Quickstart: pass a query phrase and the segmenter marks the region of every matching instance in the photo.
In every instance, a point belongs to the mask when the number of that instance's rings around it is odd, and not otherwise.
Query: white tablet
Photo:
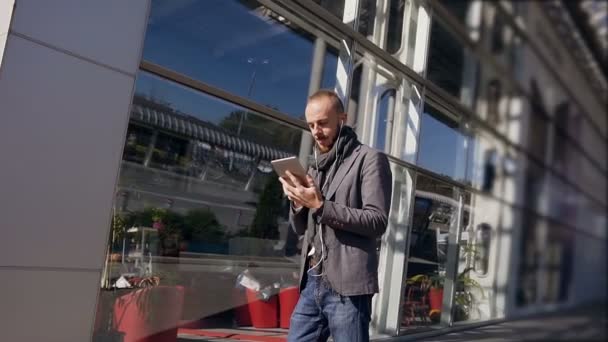
[[[299,161],[297,157],[293,156],[287,158],[272,160],[271,163],[275,171],[278,175],[282,177],[286,177],[286,171],[290,171],[293,175],[305,179],[306,177],[306,171]]]

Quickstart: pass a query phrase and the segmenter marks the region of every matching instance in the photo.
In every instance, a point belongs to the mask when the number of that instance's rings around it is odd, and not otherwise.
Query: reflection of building
[[[302,115],[307,95],[321,88],[334,88],[347,103],[348,119],[362,141],[390,155],[395,184],[389,228],[379,243],[381,293],[375,297],[372,327],[375,336],[411,334],[448,327],[568,308],[587,302],[605,300],[607,128],[605,112],[606,71],[601,60],[603,2],[589,18],[580,14],[594,6],[576,2],[468,1],[154,1],[138,0],[84,9],[68,1],[52,6],[42,1],[22,2],[12,10],[0,6],[0,95],[3,123],[0,127],[0,153],[5,159],[1,173],[3,242],[0,273],[3,304],[18,308],[17,317],[0,328],[6,340],[90,341],[92,332],[106,333],[108,316],[120,293],[98,288],[136,270],[127,256],[122,264],[119,221],[132,227],[164,227],[157,236],[173,243],[172,255],[149,255],[149,273],[158,275],[161,285],[179,285],[187,289],[179,317],[204,334],[206,328],[239,329],[244,293],[232,290],[246,269],[265,285],[280,282],[284,289],[293,283],[292,273],[298,269],[297,242],[285,221],[288,207],[268,161],[296,154],[305,162],[313,145]],[[248,58],[273,61],[255,70],[255,92]]]

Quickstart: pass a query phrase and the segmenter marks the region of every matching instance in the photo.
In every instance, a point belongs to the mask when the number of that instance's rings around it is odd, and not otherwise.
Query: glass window
[[[365,50],[356,49],[355,62],[358,66],[354,71],[348,111],[349,116],[348,121],[355,129],[361,141],[386,153],[400,157],[401,150],[406,140],[394,133],[398,131],[403,131],[403,128],[408,126],[407,117],[409,89],[405,89],[410,85],[403,80],[402,75]],[[400,146],[395,151],[391,150],[394,146]]]
[[[606,153],[601,153],[606,147],[606,140],[600,137],[599,133],[593,128],[588,120],[582,120],[581,127],[582,125],[579,135],[571,135],[574,137],[579,139],[579,142],[582,147],[593,159],[597,161],[604,170],[608,170],[607,167],[607,161],[608,157]]]
[[[456,118],[440,111],[427,103],[422,116],[421,129],[419,144],[418,165],[440,174],[450,177],[456,180],[462,181],[466,180],[466,162],[467,154],[470,144],[470,138],[466,136],[461,132],[459,123]]]
[[[357,31],[369,39],[374,42],[373,34],[374,32],[374,26],[376,22],[377,16],[377,5],[376,1],[368,0],[360,0],[359,3],[358,24]]]
[[[530,106],[531,115],[528,116],[529,120],[527,135],[527,140],[526,149],[540,161],[546,161],[548,146],[549,122],[547,119],[547,112],[539,89],[536,82],[532,81],[532,98]]]
[[[433,20],[431,27],[430,44],[428,56],[427,79],[448,93],[453,96],[467,107],[472,107],[476,90],[478,62],[472,53],[453,35],[437,20]]]
[[[324,8],[330,13],[342,20],[344,16],[344,14],[345,0],[313,0],[314,2],[318,4]]]
[[[300,118],[305,106],[312,70],[322,70],[321,88],[333,88],[336,84],[340,39],[325,33],[320,38],[311,34],[312,27],[303,27],[255,1],[225,1],[221,0],[199,1],[156,1],[152,2],[144,49],[144,59],[206,83],[226,90],[236,95],[252,99],[259,103]],[[313,52],[318,44],[314,44],[317,38],[324,40],[322,58],[313,62]],[[320,63],[323,68],[316,68],[314,63]],[[297,21],[302,25],[309,25],[302,21]]]
[[[470,178],[473,182],[474,187],[486,193],[494,195],[499,195],[503,193],[502,185],[502,180],[504,176],[502,164],[504,163],[505,153],[504,144],[489,133],[479,129],[473,129],[474,134],[472,141],[471,151],[468,158],[467,168],[471,175]]]
[[[288,314],[298,296],[299,240],[288,224],[288,202],[270,165],[269,160],[299,154],[303,134],[301,130],[232,104],[141,72],[138,77],[116,192],[112,224],[99,299],[95,333],[99,336],[121,332],[126,333],[125,339],[144,338],[168,330],[175,335],[178,324],[185,324],[190,328],[232,328],[247,327],[243,334],[250,334],[252,328],[286,327]],[[278,314],[279,305],[291,306],[283,316]],[[133,328],[138,325],[146,326],[141,331]]]
[[[542,282],[538,279],[541,278],[542,263],[541,259],[544,252],[544,243],[543,234],[546,230],[546,222],[542,220],[533,214],[525,213],[522,217],[522,230],[521,239],[519,243],[521,247],[521,254],[519,258],[518,282],[515,295],[515,301],[517,306],[526,306],[533,305],[539,301],[539,287]]]
[[[420,36],[421,32],[428,32],[422,27],[428,25],[428,16],[420,1],[389,0],[385,9],[377,7],[377,2],[369,0],[359,0],[359,17],[357,31],[406,65],[421,73],[423,66],[421,62],[425,59],[427,49],[426,44],[427,37]],[[415,68],[414,64],[415,58],[420,60]],[[420,58],[415,57],[417,53]]]
[[[387,34],[387,42],[386,51],[393,55],[400,50],[402,44],[403,30],[403,26],[406,3],[406,0],[390,0],[389,5],[389,12]],[[412,4],[409,1],[408,4]]]
[[[393,125],[388,125],[393,118],[395,109],[396,93],[395,89],[388,89],[380,96],[379,103],[377,106],[376,121],[376,129],[374,143],[373,147],[374,147],[381,151],[390,152],[390,146],[386,146],[387,127]]]

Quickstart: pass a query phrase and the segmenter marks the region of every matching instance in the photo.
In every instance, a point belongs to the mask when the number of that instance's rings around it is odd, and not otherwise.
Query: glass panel
[[[367,0],[359,0],[359,20],[357,30],[371,41],[381,47],[390,54],[394,55],[396,58],[409,67],[414,68],[414,64],[415,52],[424,56],[426,52],[426,46],[420,42],[425,41],[427,37],[418,37],[419,32],[422,28],[421,25],[427,25],[425,12],[421,11],[422,5],[420,1],[392,0],[388,0],[385,14],[382,8],[377,8],[377,1]],[[422,64],[419,71],[422,71]]]
[[[393,133],[408,125],[407,114],[409,90],[403,88],[404,82],[400,73],[389,67],[367,51],[357,50],[355,62],[358,66],[354,71],[348,111],[348,121],[354,127],[361,141],[386,153],[399,157],[401,152],[399,148],[393,152],[393,146],[404,146],[405,140]]]
[[[583,120],[581,133],[578,136],[574,135],[574,137],[578,137],[580,144],[585,151],[605,170],[607,170],[607,161],[608,157],[606,153],[599,152],[606,148],[606,140],[601,138],[598,133],[591,125],[588,120]]]
[[[409,253],[405,283],[405,292],[403,296],[401,324],[402,332],[414,329],[433,326],[438,324],[440,319],[443,301],[443,286],[446,273],[447,261],[447,242],[448,234],[454,225],[458,209],[458,203],[454,198],[454,188],[450,185],[418,174],[416,182],[416,193],[414,201],[412,224],[409,239]]]
[[[470,169],[471,177],[474,187],[484,192],[496,196],[503,194],[503,180],[504,174],[502,166],[504,162],[505,154],[504,144],[497,139],[488,132],[483,131],[480,129],[475,129],[473,143],[466,168]]]
[[[567,299],[569,291],[573,278],[573,270],[574,244],[576,236],[575,232],[568,228],[560,225],[552,224],[547,233],[545,250],[543,253],[543,271],[544,279],[542,279],[542,287],[541,291],[543,294],[542,303],[565,303]]]
[[[521,239],[518,244],[522,246],[519,258],[518,282],[516,290],[515,299],[516,305],[521,306],[525,306],[534,305],[539,299],[539,288],[542,266],[541,261],[542,253],[544,253],[544,234],[546,231],[546,223],[540,220],[536,215],[525,213],[522,218],[522,230]]]
[[[237,106],[144,73],[139,73],[114,203],[112,227],[103,274],[96,321],[96,335],[102,336],[123,331],[126,340],[149,337],[155,334],[175,334],[178,323],[191,328],[215,328],[236,329],[245,334],[251,334],[251,326],[285,327],[286,320],[278,321],[279,292],[282,306],[298,297],[299,241],[288,224],[288,202],[269,163],[271,159],[299,154],[302,131]],[[284,335],[285,331],[274,331],[275,336]],[[143,330],[134,330],[136,325],[144,326]]]
[[[431,26],[430,45],[429,50],[427,71],[426,78],[460,101],[467,107],[472,108],[476,89],[476,83],[478,68],[478,62],[472,53],[438,21],[434,20]]]
[[[418,162],[419,165],[435,172],[452,178],[459,181],[465,181],[466,177],[466,166],[467,150],[470,145],[470,139],[461,133],[456,118],[450,117],[446,114],[439,111],[427,103],[422,116]]]
[[[387,128],[389,125],[389,120],[393,117],[395,109],[396,93],[395,89],[387,89],[382,95],[377,106],[376,121],[376,127],[375,138],[373,147],[374,147],[381,151],[390,152],[390,144],[388,147],[386,143],[387,132]]]
[[[225,1],[221,0],[203,1],[152,1],[144,49],[144,59],[196,79],[229,91],[234,94],[252,99],[259,103],[300,118],[305,106],[312,70],[322,70],[321,80],[321,88],[333,88],[336,84],[340,39],[314,29],[324,36],[319,38],[311,34],[312,26],[299,19],[297,24],[255,1]],[[313,53],[319,44],[314,44],[317,38],[324,41],[320,60],[313,61]],[[321,63],[322,68],[315,67],[314,63]]]
[[[510,88],[501,79],[489,65],[482,65],[480,72],[479,89],[478,89],[476,102],[477,114],[492,127],[501,133],[507,135],[511,127],[516,121],[520,121],[521,117],[509,115],[511,95],[513,95]]]
[[[482,2],[473,0],[440,0],[441,5],[453,15],[465,28],[469,34],[470,38],[476,41],[479,39],[482,28],[482,16],[481,12],[482,8]]]
[[[517,45],[521,44],[521,40],[514,41],[514,31],[508,23],[507,20],[502,12],[497,10],[495,6],[491,5],[487,6],[484,6],[484,17],[487,28],[486,29],[485,40],[486,50],[492,54],[498,62],[505,66],[510,67],[512,66],[512,60],[517,52],[513,49],[518,48]]]
[[[324,8],[329,12],[338,18],[342,20],[344,15],[345,0],[313,0],[314,2],[318,4]]]
[[[405,14],[406,0],[390,0],[389,5],[389,12],[387,34],[387,42],[386,51],[390,53],[390,54],[394,54],[399,51],[402,45],[404,14]],[[411,1],[407,1],[408,5],[411,4]]]
[[[525,148],[535,157],[540,161],[547,162],[548,142],[548,137],[550,124],[545,115],[546,113],[545,109],[540,101],[534,101],[530,103],[531,115],[529,115],[529,124],[527,130],[527,136]],[[534,94],[532,98],[539,99]]]
[[[357,30],[361,34],[369,39],[374,43],[373,35],[374,29],[374,25],[376,25],[377,13],[377,2],[372,0],[359,0],[359,14],[358,12],[359,20]]]

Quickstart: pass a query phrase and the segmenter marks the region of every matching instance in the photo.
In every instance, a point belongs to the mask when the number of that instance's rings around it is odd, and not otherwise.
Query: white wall
[[[2,63],[4,51],[6,40],[8,36],[8,32],[13,12],[14,4],[14,0],[0,0],[0,67]]]
[[[17,0],[0,71],[0,154],[3,158],[0,174],[0,213],[3,236],[0,242],[0,301],[4,309],[0,315],[0,341],[86,341],[90,339],[106,241],[109,229],[110,212],[129,113],[136,72],[140,61],[149,7],[149,0],[110,0],[106,1],[58,0]],[[2,1],[0,19],[4,18],[5,7]]]

